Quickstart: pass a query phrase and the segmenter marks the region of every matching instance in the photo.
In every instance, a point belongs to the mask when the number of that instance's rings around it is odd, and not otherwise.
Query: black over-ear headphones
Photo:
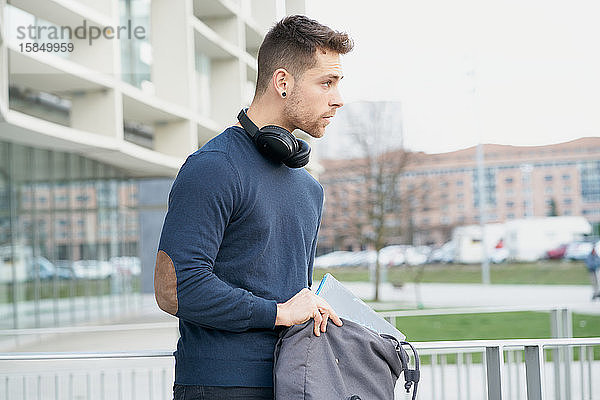
[[[290,132],[284,128],[274,125],[269,125],[265,126],[260,129],[252,122],[246,113],[247,109],[242,109],[237,118],[244,129],[251,138],[262,155],[276,162],[281,162],[291,168],[299,168],[303,167],[308,163],[311,150],[307,142],[297,138]]]

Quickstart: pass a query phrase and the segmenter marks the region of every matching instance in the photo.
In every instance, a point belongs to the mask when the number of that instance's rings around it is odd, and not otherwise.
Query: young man
[[[174,399],[273,399],[273,354],[279,331],[284,327],[314,319],[315,336],[325,331],[328,319],[341,326],[341,320],[324,300],[308,290],[312,283],[312,269],[323,202],[323,188],[304,168],[292,168],[262,155],[263,150],[245,129],[238,125],[227,129],[189,157],[181,168],[172,188],[158,251],[155,275],[156,300],[161,308],[179,318],[180,337],[175,355],[176,360]],[[343,76],[339,56],[349,52],[353,45],[347,34],[334,31],[304,16],[290,16],[277,23],[266,36],[259,51],[256,94],[246,116],[258,127],[275,125],[290,132],[299,128],[315,138],[323,136],[325,128],[343,102],[337,87]]]

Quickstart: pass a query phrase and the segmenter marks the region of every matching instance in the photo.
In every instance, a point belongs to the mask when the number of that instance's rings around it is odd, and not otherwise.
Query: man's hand
[[[325,332],[328,319],[330,319],[338,326],[342,326],[342,321],[326,301],[306,288],[304,288],[290,299],[284,303],[277,304],[277,313],[275,325],[284,326],[290,326],[303,323],[314,317],[314,332],[316,336],[320,336],[320,331]]]

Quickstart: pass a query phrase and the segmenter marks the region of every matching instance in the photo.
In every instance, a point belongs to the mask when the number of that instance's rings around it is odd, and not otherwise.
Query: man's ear
[[[285,68],[280,68],[273,72],[272,80],[272,84],[277,95],[281,97],[286,97],[290,93],[293,88],[294,84],[294,78]]]

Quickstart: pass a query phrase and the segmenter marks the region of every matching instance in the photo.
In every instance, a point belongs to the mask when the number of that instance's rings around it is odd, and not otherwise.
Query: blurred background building
[[[484,192],[487,223],[500,223],[526,217],[561,216],[583,216],[593,225],[593,235],[600,235],[600,137],[587,137],[565,143],[543,146],[515,146],[487,144],[483,146],[485,159]],[[398,226],[397,235],[390,237],[387,244],[440,245],[449,240],[454,227],[479,223],[479,204],[476,147],[442,154],[411,153],[397,183],[401,204],[390,206],[390,224]],[[329,159],[320,161],[325,171],[319,176],[327,194],[319,240],[319,254],[335,250],[364,250],[364,242],[357,230],[366,217],[368,207],[363,194],[369,190],[369,181],[364,178],[364,159]],[[394,150],[389,154],[401,157],[404,150]]]
[[[0,329],[65,325],[112,316],[137,307],[140,292],[152,292],[154,260],[170,183],[186,156],[234,122],[240,107],[250,104],[257,73],[256,57],[262,38],[273,22],[288,14],[304,12],[304,0],[178,0],[38,0],[0,0],[0,203]],[[91,38],[92,28],[108,28],[108,37],[123,28],[121,39]],[[70,29],[74,32],[70,38],[62,36]],[[66,51],[57,47],[62,43],[69,46]]]

